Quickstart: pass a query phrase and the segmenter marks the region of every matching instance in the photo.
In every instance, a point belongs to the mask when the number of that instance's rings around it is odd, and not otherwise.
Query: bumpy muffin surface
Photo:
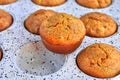
[[[96,37],[105,37],[110,36],[116,32],[118,27],[115,21],[108,15],[104,13],[96,12],[90,12],[92,13],[88,13],[84,15],[80,18],[83,22],[86,28],[87,33],[85,33],[89,36]]]
[[[76,46],[77,48],[78,46],[84,37],[86,33],[86,30],[82,22],[82,21],[75,17],[74,17],[71,15],[63,13],[59,13],[49,18],[42,23],[40,29],[40,34],[45,44],[48,43],[47,46],[48,48],[49,46],[49,49],[55,52],[62,53],[69,53],[74,50],[75,50]]]
[[[13,3],[17,1],[18,0],[0,0],[0,5],[3,5]]]
[[[91,8],[103,8],[109,6],[112,2],[112,0],[76,0],[78,3],[79,4],[86,7]]]
[[[25,21],[25,25],[26,29],[32,33],[37,34],[39,34],[39,28],[41,24],[43,21],[51,16],[55,15],[57,13],[55,11],[51,10],[46,10],[43,9],[39,10],[33,13],[29,16],[28,17]]]
[[[7,12],[1,9],[0,10],[0,31],[2,31],[6,29],[7,28],[12,24],[13,20],[12,16]]]
[[[65,2],[67,1],[65,0],[32,0],[33,2],[39,5],[46,6],[56,6],[64,3]]]
[[[94,44],[89,46],[80,52],[77,57],[77,61],[76,59],[78,67],[84,72],[89,75],[100,78],[108,78],[113,77],[120,73],[120,52],[113,47],[113,46],[103,43],[96,43],[98,44]]]

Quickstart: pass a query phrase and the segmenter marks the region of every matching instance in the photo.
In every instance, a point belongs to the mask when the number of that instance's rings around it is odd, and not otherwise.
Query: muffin
[[[117,26],[116,22],[108,15],[104,13],[96,12],[90,12],[92,13],[88,13],[84,15],[80,18],[83,22],[86,28],[86,35],[94,37],[96,37],[100,38],[101,37],[105,37],[110,36],[116,32],[118,27]]]
[[[3,5],[12,3],[18,1],[16,0],[0,0],[0,5]]]
[[[2,49],[0,47],[0,61],[2,59],[3,55]]]
[[[76,0],[76,2],[82,6],[90,8],[103,8],[109,6],[112,2],[112,0]]]
[[[59,13],[55,15],[50,17],[41,24],[40,29],[39,31],[43,42],[45,45],[49,50],[57,53],[66,54],[73,52],[80,44],[82,41],[86,33],[86,29],[85,29],[84,25],[81,20],[71,15],[64,13]]]
[[[13,20],[12,16],[7,12],[1,9],[0,10],[0,31],[2,31],[9,27],[10,27],[11,23],[12,25]]]
[[[43,21],[51,16],[52,16],[56,14],[56,12],[52,10],[48,10],[40,9],[42,10],[38,10],[30,15],[25,21],[25,28],[30,32],[34,34],[39,34],[39,28],[41,24]]]
[[[34,3],[39,5],[46,6],[56,6],[64,3],[65,2],[67,1],[65,0],[32,0]]]
[[[76,61],[79,68],[85,73],[91,76],[93,76],[99,78],[108,78],[113,77],[120,73],[120,52],[112,46],[104,43],[96,43],[98,44],[93,44],[89,46],[80,52],[77,57]]]

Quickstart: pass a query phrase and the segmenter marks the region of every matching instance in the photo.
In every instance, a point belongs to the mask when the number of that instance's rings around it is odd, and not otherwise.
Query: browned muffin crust
[[[44,6],[55,6],[60,5],[66,2],[68,0],[31,0],[36,4]]]
[[[73,51],[79,46],[83,39],[86,33],[85,27],[84,26],[81,20],[71,15],[63,13],[59,13],[49,18],[42,23],[40,29],[40,34],[45,45],[48,49],[52,51],[57,53],[61,53],[65,54],[70,53]]]
[[[112,2],[112,0],[76,0],[77,3],[85,7],[92,8],[103,8],[109,6]]]
[[[12,16],[7,12],[1,9],[0,10],[0,31],[2,31],[9,27],[10,27],[11,23],[12,25],[13,20]]]
[[[3,53],[1,47],[0,50],[0,62],[2,58],[3,57]]]
[[[87,33],[86,34],[86,35],[94,37],[98,37],[98,38],[102,37],[106,37],[110,36],[116,32],[118,27],[115,21],[108,15],[104,13],[96,12],[90,12],[92,13],[88,13],[84,15],[80,18],[83,22],[86,28]]]
[[[17,1],[18,0],[0,0],[0,5],[3,5],[13,3]]]
[[[27,30],[34,34],[39,34],[39,28],[41,24],[43,21],[51,16],[55,15],[56,13],[56,12],[52,10],[48,10],[40,9],[41,10],[37,10],[37,11],[33,13],[29,16],[28,17],[25,21],[25,26]]]
[[[120,52],[113,47],[113,46],[103,43],[96,43],[98,44],[93,44],[89,46],[83,50],[79,53],[76,60],[77,62],[78,67],[85,73],[91,76],[93,76],[99,78],[108,78],[113,77],[119,74],[120,72]]]

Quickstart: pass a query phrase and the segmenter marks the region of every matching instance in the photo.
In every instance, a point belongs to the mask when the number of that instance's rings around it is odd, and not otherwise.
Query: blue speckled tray
[[[59,6],[52,7],[48,7],[40,6],[35,4],[29,0],[18,0],[17,2],[7,5],[1,5],[0,8],[5,10],[7,11],[13,16],[14,20],[13,24],[7,29],[1,32],[0,33],[0,45],[2,48],[4,53],[2,61],[0,61],[0,80],[104,80],[102,79],[94,78],[89,76],[85,74],[81,71],[78,68],[75,61],[77,55],[82,49],[91,44],[100,42],[110,44],[114,46],[118,49],[120,50],[120,1],[118,0],[113,0],[113,1],[112,5],[106,8],[98,9],[92,9],[83,7],[79,5],[74,1],[76,0],[69,0],[65,3]],[[71,14],[77,17],[81,17],[79,16],[86,14],[84,13],[92,12],[96,11],[105,13],[113,17],[113,19],[117,21],[118,27],[118,31],[113,35],[109,37],[105,38],[94,38],[86,36],[82,43],[80,47],[72,53],[68,55],[63,55],[55,54],[47,50],[44,46],[41,41],[40,36],[32,34],[25,29],[24,26],[24,21],[30,14],[34,12],[39,9],[52,9],[59,12],[65,12],[69,14]],[[116,77],[108,79],[106,80],[120,80],[120,75],[116,76]]]

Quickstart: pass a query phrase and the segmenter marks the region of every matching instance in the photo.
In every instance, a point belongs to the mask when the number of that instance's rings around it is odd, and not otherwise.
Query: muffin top
[[[54,44],[62,45],[63,44],[71,44],[75,42],[76,44],[76,42],[81,40],[81,38],[83,38],[85,36],[86,30],[81,20],[71,15],[64,13],[59,13],[49,18],[42,23],[40,29],[40,33],[41,37],[45,40],[47,40],[47,42]]]
[[[48,10],[40,9],[41,10],[37,10],[37,11],[33,13],[29,16],[28,17],[25,21],[25,25],[26,29],[32,33],[37,34],[39,34],[39,28],[41,24],[43,21],[51,16],[55,15],[56,13],[56,12],[52,10]]]
[[[97,12],[90,12],[92,13],[88,13],[84,15],[80,18],[83,22],[86,28],[86,29],[87,32],[85,33],[89,36],[96,37],[105,37],[109,36],[113,34],[117,31],[117,25],[115,21],[109,16],[103,13]]]
[[[65,2],[67,1],[65,0],[32,0],[33,2],[39,5],[46,6],[56,6],[64,3]]]
[[[96,43],[98,44],[94,44],[89,46],[80,52],[77,57],[77,64],[80,69],[87,74],[95,77],[102,78],[106,78],[113,77],[120,73],[120,52],[113,47],[113,46],[103,43]]]
[[[109,6],[112,2],[112,0],[76,0],[78,3],[79,4],[86,7],[91,8],[103,8]]]
[[[0,10],[0,31],[2,31],[7,28],[12,24],[13,20],[12,16],[7,12],[1,9]]]
[[[12,3],[18,1],[16,0],[0,0],[0,5],[3,5]]]

